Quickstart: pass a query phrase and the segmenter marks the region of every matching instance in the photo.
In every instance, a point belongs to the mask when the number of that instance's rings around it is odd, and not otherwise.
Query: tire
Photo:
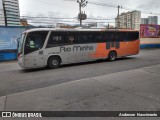
[[[115,61],[117,57],[117,53],[115,51],[111,51],[108,56],[108,60],[111,61]]]
[[[49,59],[48,63],[48,67],[52,69],[55,69],[60,67],[60,58],[56,57],[53,57]]]

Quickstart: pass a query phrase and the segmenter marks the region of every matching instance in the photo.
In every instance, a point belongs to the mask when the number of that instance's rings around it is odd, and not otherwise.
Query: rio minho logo
[[[11,117],[11,112],[2,112],[2,117]]]

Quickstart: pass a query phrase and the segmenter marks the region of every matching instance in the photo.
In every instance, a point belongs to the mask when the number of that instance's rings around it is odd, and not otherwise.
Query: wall
[[[140,47],[141,49],[154,48],[160,48],[160,38],[140,38]]]
[[[0,27],[0,50],[16,50],[17,48],[17,38],[19,38],[22,33],[25,29],[26,28],[20,27]]]
[[[141,43],[140,47],[141,49],[154,48],[160,48],[160,25],[145,24],[141,24],[140,29],[140,35],[141,39],[140,37]]]
[[[8,27],[0,26],[0,61],[13,60],[17,59],[17,38],[19,38],[20,37],[22,33],[26,28],[22,27]]]

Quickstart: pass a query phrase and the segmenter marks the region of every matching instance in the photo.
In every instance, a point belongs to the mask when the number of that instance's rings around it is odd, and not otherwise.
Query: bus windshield
[[[24,52],[24,54],[28,54],[37,50],[41,49],[43,47],[46,37],[48,33],[48,31],[38,31],[36,32],[32,32],[28,33],[25,41]]]
[[[24,34],[22,34],[18,42],[18,53],[21,54],[23,50],[23,46],[24,40],[26,35]]]

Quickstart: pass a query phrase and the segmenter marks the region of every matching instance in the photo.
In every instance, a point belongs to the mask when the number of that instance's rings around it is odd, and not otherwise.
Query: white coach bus
[[[117,57],[130,55],[134,55],[139,53],[139,32],[137,31],[131,30],[127,30],[121,29],[123,30],[113,29],[109,30],[105,29],[66,29],[46,28],[35,28],[37,29],[33,29],[25,31],[22,35],[19,42],[18,49],[18,64],[23,68],[27,69],[34,68],[43,67],[47,66],[51,68],[58,68],[60,65],[65,64],[82,62],[91,61],[99,59],[104,59],[108,58],[109,60],[114,61]]]

